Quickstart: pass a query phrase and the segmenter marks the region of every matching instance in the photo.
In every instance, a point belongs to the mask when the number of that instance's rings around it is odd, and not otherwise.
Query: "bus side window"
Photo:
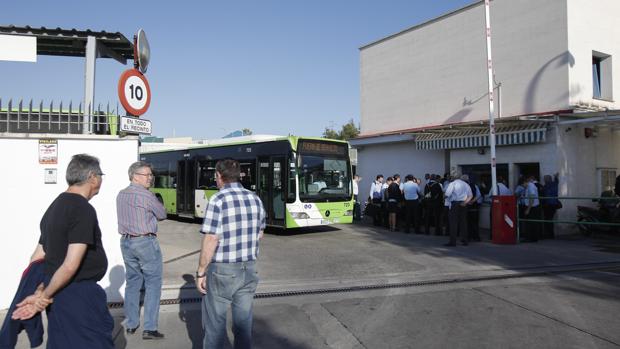
[[[171,178],[169,172],[169,166],[168,162],[155,162],[152,164],[152,168],[154,176],[154,188],[172,188],[172,183]]]
[[[256,189],[255,169],[256,165],[255,161],[240,161],[240,181],[244,188],[255,191]]]
[[[217,189],[217,185],[215,179],[215,164],[211,161],[204,162],[200,162],[199,166],[198,187],[200,189]]]

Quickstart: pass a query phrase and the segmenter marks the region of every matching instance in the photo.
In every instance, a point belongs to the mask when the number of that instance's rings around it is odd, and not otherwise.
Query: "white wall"
[[[383,174],[385,178],[397,173],[401,175],[401,178],[408,174],[412,174],[419,178],[423,178],[425,173],[432,173],[443,174],[445,171],[443,150],[438,151],[416,150],[413,142],[366,146],[358,149],[358,160],[357,173],[363,178],[360,184],[360,201],[364,201],[368,196],[370,186],[377,174]]]
[[[11,138],[0,135],[0,154],[2,154],[2,171],[0,171],[0,211],[2,215],[0,222],[0,266],[0,279],[2,283],[0,290],[0,309],[8,308],[19,283],[20,276],[37,244],[40,235],[39,222],[44,212],[58,194],[66,190],[65,171],[72,156],[79,153],[86,153],[99,158],[102,170],[105,174],[100,193],[89,202],[96,208],[102,235],[102,240],[108,259],[108,274],[101,280],[100,285],[105,288],[110,285],[110,270],[116,266],[115,280],[119,280],[120,269],[124,264],[120,250],[117,224],[115,199],[118,192],[129,183],[127,172],[129,165],[138,159],[138,142],[136,138],[119,139],[114,136],[91,136],[84,138],[80,136],[50,135],[46,138],[58,139],[58,165],[39,165],[38,135],[24,135],[20,138]],[[44,184],[44,172],[45,168],[57,168],[57,184]],[[106,290],[110,296],[122,294],[124,289],[118,281],[114,281],[114,289]],[[109,298],[108,301],[118,301],[122,299]],[[119,281],[124,282],[124,275]]]
[[[361,135],[428,126],[488,119],[486,47],[483,3],[480,2],[465,9],[379,42],[363,47],[360,52],[361,76]],[[506,116],[567,109],[569,105],[568,90],[568,66],[572,60],[568,51],[566,0],[496,0],[491,3],[493,54],[496,80],[502,83],[502,115]]]
[[[592,51],[597,51],[611,55],[613,60],[612,79],[614,93],[613,98],[619,101],[620,91],[620,71],[617,67],[620,62],[620,28],[617,24],[620,13],[620,1],[614,0],[569,0],[568,5],[568,47],[574,59],[574,63],[569,69],[571,95],[570,100],[571,105],[581,104],[592,105],[614,109],[620,108],[620,102],[593,100],[592,67]]]

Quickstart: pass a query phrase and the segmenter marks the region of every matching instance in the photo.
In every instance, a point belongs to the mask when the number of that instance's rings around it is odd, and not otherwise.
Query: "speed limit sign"
[[[122,105],[128,113],[135,116],[139,116],[145,113],[149,107],[151,98],[151,91],[146,77],[137,69],[127,69],[121,76],[118,83],[118,92],[120,101]]]

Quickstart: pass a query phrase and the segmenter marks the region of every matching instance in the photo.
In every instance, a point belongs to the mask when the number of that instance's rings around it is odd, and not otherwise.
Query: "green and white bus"
[[[231,158],[240,161],[241,182],[244,187],[256,192],[262,200],[267,212],[267,225],[285,228],[292,228],[352,222],[353,214],[352,174],[348,143],[343,141],[291,136],[263,136],[257,135],[209,141],[207,145],[193,144],[171,150],[144,150],[139,157],[152,165],[155,178],[152,190],[163,202],[168,214],[184,217],[202,218],[207,201],[217,190],[215,179],[215,164],[219,159]]]

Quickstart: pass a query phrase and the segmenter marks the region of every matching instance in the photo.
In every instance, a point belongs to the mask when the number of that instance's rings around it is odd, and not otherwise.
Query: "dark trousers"
[[[553,239],[555,236],[554,230],[555,224],[554,222],[545,222],[544,224],[543,222],[544,228],[543,234],[542,238],[549,239]],[[543,205],[543,214],[544,220],[546,220],[550,221],[554,219],[555,214],[557,210],[555,206],[545,205]]]
[[[386,202],[381,202],[381,206],[382,210],[381,209],[382,214],[383,226],[386,226],[384,227],[389,228],[389,214],[388,203]]]
[[[467,211],[468,233],[469,240],[480,241],[479,230],[479,209],[478,204],[474,204],[467,207]]]
[[[54,301],[47,309],[48,329],[47,349],[53,349],[110,348],[114,348],[112,336],[114,321],[108,309],[105,291],[94,281],[71,282],[54,296]]]
[[[520,238],[525,238],[526,230],[527,226],[527,222],[519,221],[518,226]],[[525,205],[519,205],[518,208],[518,217],[522,219],[526,219],[527,218],[525,214],[525,213],[527,206]]]
[[[379,226],[382,224],[383,210],[383,204],[380,199],[372,199],[372,205],[374,205],[373,223],[375,226]]]
[[[435,228],[435,235],[441,235],[441,219],[443,208],[444,206],[437,203],[430,203],[426,205],[425,213],[426,211],[425,218],[425,233],[429,235],[430,229],[430,223],[432,222]]]
[[[419,204],[419,200],[405,200],[405,215],[406,219],[405,232],[408,233],[410,232],[410,226],[413,224],[416,234],[420,232],[420,228]]]
[[[361,218],[361,206],[359,202],[358,201],[358,195],[354,195],[354,199],[353,218],[355,220],[360,220]]]
[[[542,230],[542,223],[538,222],[524,222],[524,230],[521,234],[524,240],[533,242],[537,241],[540,237]],[[529,214],[525,215],[525,219],[535,219],[539,220],[542,219],[542,210],[540,206],[531,207]]]
[[[450,230],[449,217],[449,207],[444,205],[442,208],[441,215],[441,223],[444,228],[445,235],[449,235]]]
[[[450,237],[450,243],[456,243],[457,235],[461,235],[461,240],[466,242],[468,241],[467,224],[467,207],[461,206],[462,201],[452,201],[449,213]]]

